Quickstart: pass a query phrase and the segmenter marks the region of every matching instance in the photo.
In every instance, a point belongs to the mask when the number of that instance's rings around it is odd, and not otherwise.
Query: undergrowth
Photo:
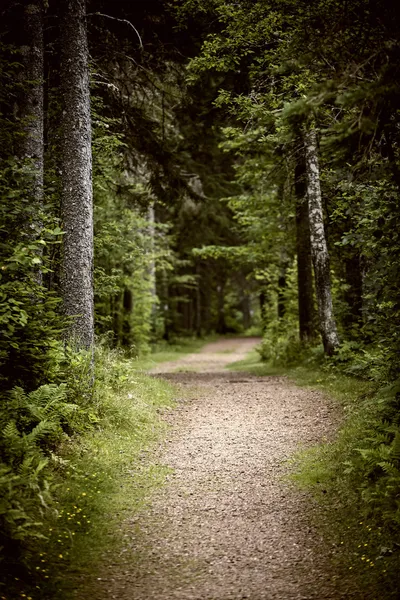
[[[161,483],[165,477],[165,469],[150,464],[146,459],[148,449],[162,434],[165,426],[160,417],[161,411],[173,405],[174,388],[169,384],[132,369],[132,361],[117,352],[100,347],[96,351],[93,390],[87,384],[91,358],[84,354],[72,356],[67,383],[43,386],[27,395],[20,387],[9,393],[0,411],[0,440],[2,460],[0,471],[1,576],[0,598],[8,600],[15,598],[65,598],[78,583],[80,570],[90,571],[103,552],[119,542],[114,533],[122,519],[125,509],[136,510],[146,501],[153,486]]]
[[[297,359],[281,360],[266,363],[259,360],[265,347],[251,353],[245,360],[230,366],[236,370],[246,371],[261,376],[282,375],[289,376],[296,384],[319,389],[337,400],[343,415],[342,424],[335,439],[310,448],[298,454],[292,464],[293,478],[300,486],[312,492],[319,504],[318,521],[325,534],[337,547],[335,559],[358,583],[367,598],[398,598],[400,586],[400,545],[398,541],[400,525],[400,381],[388,382],[388,371],[383,367],[380,349],[371,350],[358,348],[354,352],[346,344],[332,360],[321,359],[321,349],[302,349]]]

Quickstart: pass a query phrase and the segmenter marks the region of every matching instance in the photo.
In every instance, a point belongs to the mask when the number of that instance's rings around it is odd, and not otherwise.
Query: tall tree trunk
[[[196,263],[196,274],[197,280],[196,278],[195,301],[195,324],[196,336],[200,338],[202,334],[202,313],[201,290],[200,286],[201,284],[201,271],[199,263]]]
[[[61,157],[62,179],[62,217],[64,233],[62,279],[62,292],[65,313],[73,318],[69,334],[70,339],[80,347],[89,349],[94,343],[93,274],[93,213],[90,96],[85,0],[61,0],[61,21],[60,25],[62,34],[61,67],[60,75],[63,97],[62,128],[63,132]]]
[[[155,249],[155,216],[154,201],[149,205],[148,212],[149,229],[150,243],[150,254],[151,252],[149,269],[150,285],[150,290],[152,301],[151,314],[152,330],[155,331],[155,326],[157,307],[157,299],[156,276]]]
[[[265,334],[267,330],[268,320],[268,299],[267,286],[265,285],[261,290],[259,294],[260,311],[261,321],[262,333]]]
[[[121,335],[121,342],[123,347],[129,347],[132,343],[132,317],[133,307],[134,307],[132,290],[126,287],[123,292],[122,309],[123,311],[121,327],[120,331]]]
[[[347,286],[344,296],[345,301],[347,305],[347,313],[344,319],[344,324],[346,328],[346,334],[354,337],[362,323],[363,284],[361,264],[361,258],[358,251],[353,251],[344,259],[345,265],[345,278]]]
[[[250,299],[248,294],[244,294],[242,297],[241,302],[241,308],[243,316],[243,326],[245,330],[249,329],[251,325],[251,310]]]
[[[17,103],[16,112],[21,124],[23,133],[20,137],[16,148],[17,154],[22,161],[31,161],[31,170],[29,182],[30,207],[31,215],[27,217],[24,230],[30,240],[35,240],[40,234],[43,224],[38,216],[43,200],[44,143],[43,127],[44,119],[44,94],[43,90],[44,74],[43,18],[43,0],[25,0],[23,11],[23,33],[24,43],[21,47],[22,63],[21,82],[23,86],[22,91]],[[42,275],[40,269],[35,273],[38,283],[42,284]]]
[[[313,288],[311,248],[310,237],[310,229],[307,197],[306,174],[306,167],[303,154],[297,164],[295,170],[296,221],[296,240],[297,262],[298,298],[299,326],[300,340],[305,342],[315,338],[315,331],[314,326],[315,318]]]
[[[217,287],[217,321],[216,332],[220,334],[226,334],[226,327],[224,307],[225,299],[225,289],[226,281],[222,281]]]
[[[311,128],[305,135],[304,139],[306,163],[308,186],[307,185],[309,213],[311,247],[313,260],[320,327],[325,353],[331,356],[339,344],[339,340],[333,312],[330,275],[330,264],[328,250],[326,242],[322,206],[319,166],[317,150],[317,139],[315,129]]]
[[[286,273],[287,269],[286,264],[281,265],[280,273],[278,279],[277,307],[277,315],[279,320],[283,319],[286,313],[286,309],[285,294],[287,286]]]

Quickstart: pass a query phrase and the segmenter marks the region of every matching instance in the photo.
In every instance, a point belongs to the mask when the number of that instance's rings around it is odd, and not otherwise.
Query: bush
[[[262,341],[260,345],[257,349],[263,362],[269,362],[274,366],[288,367],[299,363],[302,359],[306,357],[308,347],[300,342],[297,331],[288,335],[284,334],[267,335]]]

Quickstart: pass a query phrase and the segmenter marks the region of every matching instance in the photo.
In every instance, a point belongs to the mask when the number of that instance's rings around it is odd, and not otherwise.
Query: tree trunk
[[[285,294],[287,286],[286,273],[286,265],[281,266],[280,273],[278,279],[277,307],[277,315],[279,320],[283,319],[286,313],[286,301]]]
[[[91,128],[88,52],[88,48],[85,15],[85,0],[62,0],[60,4],[61,8],[61,20],[60,25],[62,34],[61,67],[61,86],[63,97],[62,128],[63,132],[61,145],[62,191],[61,205],[64,234],[62,275],[62,291],[65,314],[73,317],[68,338],[79,347],[88,349],[93,345],[94,337],[93,282],[93,215],[92,182]]]
[[[217,286],[217,323],[216,332],[219,334],[226,334],[226,327],[224,307],[225,299],[225,286],[226,282],[224,281]]]
[[[133,302],[133,297],[132,290],[126,287],[123,292],[122,309],[123,311],[121,329],[121,340],[122,346],[127,347],[131,346],[132,342],[132,314],[134,305]]]
[[[154,201],[149,205],[148,212],[149,229],[150,243],[150,254],[151,252],[149,269],[150,285],[150,291],[152,300],[151,315],[152,329],[154,333],[155,329],[157,308],[157,299],[156,276],[155,251],[155,218]]]
[[[315,129],[311,128],[305,135],[305,151],[308,187],[307,185],[309,214],[311,247],[313,260],[320,327],[325,353],[331,356],[339,345],[339,341],[333,311],[331,289],[329,256],[326,242],[322,206],[319,167],[317,151],[317,141]]]
[[[244,294],[242,297],[241,302],[241,308],[243,316],[243,326],[245,331],[249,329],[251,325],[252,318],[251,311],[250,299],[248,294]]]
[[[301,157],[295,169],[296,222],[296,240],[297,262],[298,296],[299,326],[300,340],[306,342],[316,337],[314,326],[315,318],[313,288],[312,269],[309,216],[307,199],[306,172],[306,167],[303,155]]]
[[[259,294],[260,311],[261,321],[261,325],[263,334],[265,334],[267,330],[268,320],[268,295],[266,287],[262,288]]]
[[[21,53],[22,70],[21,75],[22,90],[16,106],[16,114],[21,124],[22,133],[17,144],[16,151],[21,160],[30,162],[31,168],[29,182],[30,212],[23,227],[26,234],[31,240],[35,240],[40,234],[42,227],[42,223],[38,214],[41,208],[43,200],[44,143],[43,127],[44,119],[44,95],[43,91],[44,71],[43,20],[43,0],[26,0],[23,9],[23,23],[22,27],[24,42],[20,49]],[[42,284],[42,274],[39,268],[34,275],[38,283]],[[38,253],[40,256],[42,251],[38,249]]]
[[[347,307],[347,312],[344,318],[344,324],[346,328],[346,334],[352,337],[354,337],[362,323],[363,282],[362,278],[361,259],[360,255],[356,250],[345,258],[345,277],[347,288],[344,297]]]
[[[196,336],[200,338],[202,335],[202,312],[201,291],[201,287],[200,289],[201,281],[201,273],[200,264],[196,263],[196,278],[195,301],[195,324]]]

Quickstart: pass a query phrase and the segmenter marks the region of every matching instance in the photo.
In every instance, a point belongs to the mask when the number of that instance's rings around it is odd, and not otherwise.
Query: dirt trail
[[[166,485],[156,493],[150,509],[125,522],[123,532],[126,542],[124,557],[103,571],[97,594],[92,595],[92,599],[147,600],[258,600],[339,599],[360,598],[332,569],[329,558],[338,548],[327,547],[310,525],[311,501],[282,478],[287,469],[285,461],[302,445],[312,444],[332,434],[336,419],[334,406],[321,393],[298,388],[282,377],[259,377],[223,370],[227,364],[242,358],[258,340],[234,339],[209,344],[199,353],[157,367],[153,372],[195,392],[182,395],[180,406],[172,415],[172,432],[158,454],[160,461],[174,469]]]

